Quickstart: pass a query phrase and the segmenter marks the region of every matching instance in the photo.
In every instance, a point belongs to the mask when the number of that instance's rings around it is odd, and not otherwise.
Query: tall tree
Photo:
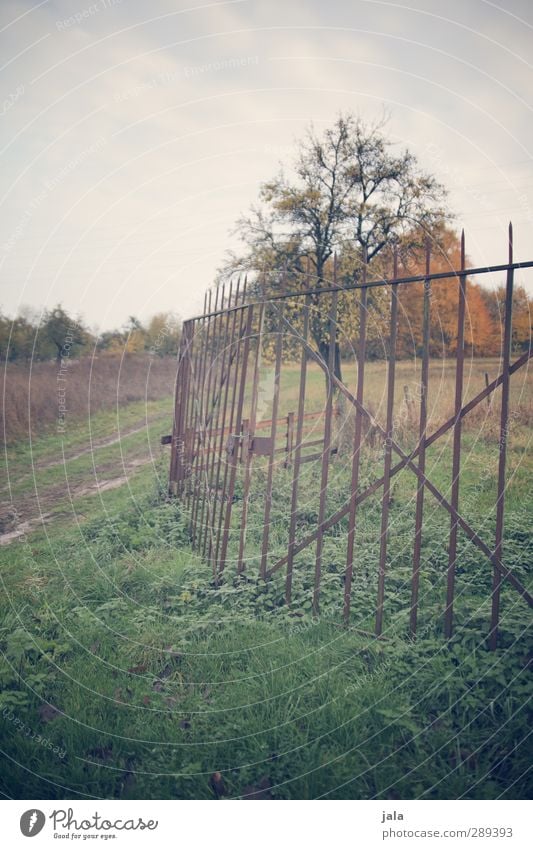
[[[403,239],[405,249],[418,248],[421,234],[430,233],[445,220],[445,190],[434,177],[424,172],[415,156],[408,150],[399,151],[385,133],[387,118],[370,125],[354,114],[341,114],[331,127],[319,134],[312,125],[298,144],[295,162],[290,173],[282,168],[276,178],[263,184],[260,190],[260,204],[239,220],[236,229],[247,249],[241,256],[231,255],[220,275],[238,270],[259,270],[255,285],[257,292],[266,295],[281,289],[301,288],[307,263],[311,270],[310,283],[321,287],[331,281],[328,272],[334,252],[339,256],[339,284],[361,280],[362,256],[366,256],[370,274],[380,274],[388,248]],[[313,310],[310,330],[321,356],[326,359],[328,346],[327,315],[322,298],[318,309]],[[343,297],[339,304],[339,320],[356,321],[352,298]],[[386,294],[375,292],[373,296],[373,308],[378,316],[384,309]],[[340,377],[340,359],[337,340],[336,372]]]

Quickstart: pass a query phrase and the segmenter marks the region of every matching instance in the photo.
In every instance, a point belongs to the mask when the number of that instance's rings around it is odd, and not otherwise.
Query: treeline
[[[484,357],[499,355],[502,347],[505,306],[505,284],[492,289],[466,277],[465,348],[469,355]],[[430,356],[438,358],[456,355],[459,290],[457,277],[452,277],[431,282],[430,313]],[[398,358],[411,358],[421,355],[423,341],[424,283],[405,283],[398,288],[399,303],[396,354]],[[388,355],[388,342],[390,331],[390,286],[380,286],[368,289],[367,320],[367,358],[384,360]],[[357,291],[341,291],[338,296],[337,317],[337,340],[340,356],[351,357],[359,332],[359,302]],[[523,286],[515,285],[513,293],[512,326],[512,348],[515,353],[520,353],[531,346],[532,332],[533,301]],[[442,228],[434,242],[431,263],[431,273],[448,273],[461,267],[461,242],[457,234],[449,228]],[[316,285],[316,280],[294,272],[283,279],[279,274],[265,275],[251,286],[253,294],[280,294],[284,291],[303,291]],[[315,342],[322,355],[326,358],[329,335],[327,319],[331,296],[322,294],[311,297],[310,329]],[[424,276],[425,271],[424,249],[415,245],[404,251],[400,242],[398,277]],[[337,283],[343,285],[361,281],[353,271],[354,259],[341,253],[337,255]],[[369,279],[393,279],[393,255],[390,251],[384,254],[380,263],[369,267]],[[285,302],[285,313],[295,327],[302,329],[301,301],[295,299]],[[323,287],[333,286],[335,262],[331,258],[324,264]],[[298,356],[299,343],[288,339],[284,347],[289,356]]]
[[[505,289],[503,285],[492,291],[481,285],[468,281],[467,286],[465,325],[465,348],[467,352],[480,357],[499,355],[502,347],[505,307]],[[430,355],[434,357],[454,356],[457,348],[458,283],[454,280],[432,283],[430,322]],[[398,356],[409,357],[421,351],[423,335],[423,284],[404,285],[399,297],[400,311],[398,327]],[[514,288],[513,301],[512,347],[514,352],[519,353],[527,349],[531,344],[533,303],[521,285]]]
[[[400,147],[387,133],[387,117],[369,124],[356,114],[345,113],[320,131],[311,124],[297,143],[290,165],[282,164],[276,176],[261,184],[257,200],[237,222],[233,232],[241,239],[241,250],[228,253],[218,276],[220,283],[236,273],[248,275],[248,292],[254,297],[315,288],[342,287],[367,280],[392,279],[395,251],[399,257],[399,276],[424,275],[428,244],[431,273],[460,269],[461,241],[452,226],[454,218],[447,205],[447,188],[426,170],[413,152]],[[465,335],[466,349],[478,357],[498,354],[501,348],[503,317],[503,292],[482,287],[480,278],[469,280]],[[452,277],[431,286],[431,356],[440,357],[456,353],[458,282]],[[423,285],[401,285],[397,355],[404,357],[418,356],[422,345]],[[368,290],[367,355],[373,358],[386,357],[389,333],[390,287],[381,286]],[[348,356],[359,333],[358,301],[353,292],[340,292],[337,307],[337,337],[335,347],[335,373],[340,377],[341,354]],[[327,361],[329,344],[329,295],[310,295],[309,335],[323,359]],[[518,351],[528,346],[531,336],[531,302],[523,288],[517,286],[514,299],[513,348]],[[285,314],[297,329],[302,329],[301,300],[284,303]],[[501,241],[501,253],[496,253],[496,261],[507,254],[506,232]],[[273,331],[277,319],[267,316],[267,328]],[[289,339],[286,348],[298,346]],[[473,264],[465,257],[466,267]]]
[[[122,328],[97,334],[90,330],[82,318],[71,316],[60,304],[41,315],[26,308],[13,319],[0,312],[0,361],[16,362],[45,361],[84,357],[99,353],[113,355],[150,353],[160,357],[177,354],[181,332],[181,321],[175,314],[167,312],[157,314],[144,324],[132,315]]]
[[[465,343],[466,351],[476,356],[492,356],[501,353],[505,307],[505,287],[503,283],[495,288],[490,289],[467,278],[466,289]],[[449,278],[441,281],[433,281],[431,285],[430,318],[430,355],[437,357],[455,355],[457,348],[457,323],[459,290],[457,278]],[[423,332],[423,284],[405,284],[400,287],[399,297],[398,350],[399,356],[409,356],[421,351]],[[533,302],[523,287],[515,285],[513,297],[513,323],[512,346],[516,353],[526,350],[531,343],[532,315]],[[431,259],[431,272],[438,273],[461,268],[461,243],[456,233],[447,227],[440,232],[438,242]],[[400,275],[423,275],[425,267],[424,250],[415,248],[400,263]]]

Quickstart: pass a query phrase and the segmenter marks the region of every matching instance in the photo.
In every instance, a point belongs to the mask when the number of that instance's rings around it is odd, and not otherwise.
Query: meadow
[[[65,358],[62,365],[53,360],[28,363],[18,362],[3,362],[3,402],[0,411],[0,428],[6,442],[10,445],[54,432],[59,422],[59,405],[64,397],[67,410],[65,418],[72,422],[86,419],[103,410],[116,410],[138,401],[153,401],[172,394],[176,370],[176,358],[172,356],[157,357],[146,354],[128,354],[121,356],[104,353],[93,357],[87,356],[77,359]]]
[[[231,559],[222,582],[215,587],[210,569],[190,548],[186,517],[177,502],[166,497],[168,449],[158,446],[159,435],[170,432],[172,399],[166,394],[147,403],[141,400],[70,422],[65,435],[51,433],[7,447],[9,485],[3,504],[36,521],[0,549],[2,596],[0,721],[4,761],[0,789],[14,798],[380,798],[526,798],[531,794],[529,724],[531,659],[530,610],[513,588],[503,588],[500,644],[496,652],[487,651],[491,567],[473,547],[461,539],[454,638],[446,644],[442,634],[449,520],[438,508],[429,510],[424,527],[419,636],[415,643],[407,634],[414,483],[407,471],[396,476],[392,497],[390,546],[383,639],[372,638],[380,496],[367,500],[359,516],[351,627],[341,626],[345,525],[339,525],[326,537],[320,617],[311,612],[313,550],[302,551],[296,562],[293,604],[285,607],[283,573],[264,583],[256,575],[264,490],[259,466],[252,498],[246,575],[237,580]],[[531,589],[531,383],[525,368],[513,378],[511,408],[515,413],[509,444],[504,560]],[[484,402],[464,427],[461,503],[465,516],[490,540],[493,534],[496,461],[498,454],[498,395],[491,406]],[[431,362],[431,428],[453,411],[453,362]],[[345,410],[337,437],[343,448],[332,464],[327,511],[344,503],[349,472],[350,417]],[[397,374],[398,435],[409,444],[416,426],[416,411],[410,410],[403,386],[416,387],[417,363],[399,362]],[[280,466],[275,477],[271,555],[285,550],[290,474]],[[428,452],[428,473],[445,493],[450,486],[451,442],[445,438]],[[301,534],[316,521],[319,469],[308,463],[301,483],[307,498],[298,523]],[[383,414],[384,364],[367,364],[368,400],[379,419]],[[467,400],[484,387],[484,372],[496,377],[498,361],[473,360],[466,383]],[[368,432],[363,461],[363,486],[383,463],[382,445]],[[294,409],[298,369],[288,364],[284,370],[281,414]],[[309,410],[323,405],[324,377],[311,365],[308,388]],[[272,376],[268,364],[262,371],[265,419]],[[348,363],[344,377],[350,387],[354,379]],[[39,522],[43,503],[51,517]]]

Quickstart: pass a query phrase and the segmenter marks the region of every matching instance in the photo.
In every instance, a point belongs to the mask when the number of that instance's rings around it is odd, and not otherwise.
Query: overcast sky
[[[46,0],[39,2],[1,0],[0,144],[3,165],[0,195],[0,305],[11,316],[23,305],[52,306],[59,302],[101,329],[120,325],[131,314],[144,318],[163,310],[175,310],[185,318],[197,311],[228,246],[236,246],[228,232],[237,217],[255,200],[260,182],[275,174],[280,160],[289,161],[295,142],[311,119],[318,128],[331,123],[340,110],[353,110],[370,120],[389,108],[391,137],[410,148],[448,187],[458,226],[466,226],[468,255],[476,265],[505,262],[507,221],[514,219],[516,259],[533,259],[533,135],[532,108],[533,8],[528,0],[446,0],[390,0],[234,0],[208,3],[197,0]]]

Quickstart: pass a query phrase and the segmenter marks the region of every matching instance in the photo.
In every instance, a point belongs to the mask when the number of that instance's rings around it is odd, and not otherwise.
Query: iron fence
[[[399,277],[396,254],[392,279],[368,280],[365,264],[362,279],[342,288],[337,285],[336,270],[329,285],[282,293],[261,300],[247,295],[247,284],[223,287],[206,295],[203,314],[184,322],[177,374],[173,434],[162,441],[171,443],[170,492],[182,501],[189,518],[192,545],[211,563],[215,584],[230,565],[238,575],[253,566],[263,580],[285,569],[285,601],[291,604],[296,557],[314,547],[313,610],[319,611],[325,539],[330,531],[342,529],[346,544],[343,587],[344,621],[349,622],[357,570],[358,517],[362,504],[373,497],[380,498],[379,545],[374,625],[377,636],[383,631],[389,561],[391,488],[394,477],[406,469],[416,479],[409,610],[410,635],[416,636],[423,557],[421,553],[428,493],[449,517],[445,597],[442,601],[444,634],[449,639],[453,632],[459,533],[465,536],[492,566],[490,648],[497,646],[502,584],[506,581],[531,607],[533,598],[504,559],[504,524],[510,383],[512,376],[529,362],[531,347],[512,361],[513,291],[515,270],[533,267],[533,262],[514,263],[511,226],[508,262],[493,267],[466,268],[463,233],[460,268],[431,273],[431,250],[427,245],[425,274]],[[466,416],[501,388],[494,536],[490,542],[460,513],[462,428]],[[466,403],[464,397],[465,329],[468,277],[503,271],[506,276],[500,373]],[[421,357],[415,446],[403,447],[395,428],[397,337],[400,287],[423,284]],[[457,288],[456,337],[453,414],[430,432],[428,415],[431,299],[434,280]],[[380,422],[366,401],[367,326],[369,292],[376,286],[388,292],[388,317],[385,418]],[[336,373],[335,360],[338,336],[337,303],[340,291],[353,299],[357,314],[356,377],[352,390]],[[451,482],[446,494],[426,473],[427,450],[451,431]],[[318,503],[312,530],[302,534],[299,524],[303,468],[311,460],[316,466]],[[273,493],[281,474],[288,490],[284,551],[271,545]],[[328,509],[331,467],[341,452],[350,466],[342,505],[332,512]],[[375,478],[363,486],[360,461],[369,430],[378,435],[383,449],[374,462]],[[320,355],[310,337],[310,315],[327,303],[327,357]],[[309,365],[314,363],[324,374],[324,398],[318,409],[307,409]],[[292,392],[293,409],[280,413],[282,377],[288,366],[283,347],[291,339],[291,374],[298,377]],[[251,503],[262,502],[260,542],[254,538],[255,552],[250,556],[247,540]],[[260,419],[265,395],[262,375],[267,339],[270,382],[267,388],[269,418]],[[351,410],[350,448],[339,444],[340,424]],[[299,363],[294,363],[295,342],[300,351]]]

